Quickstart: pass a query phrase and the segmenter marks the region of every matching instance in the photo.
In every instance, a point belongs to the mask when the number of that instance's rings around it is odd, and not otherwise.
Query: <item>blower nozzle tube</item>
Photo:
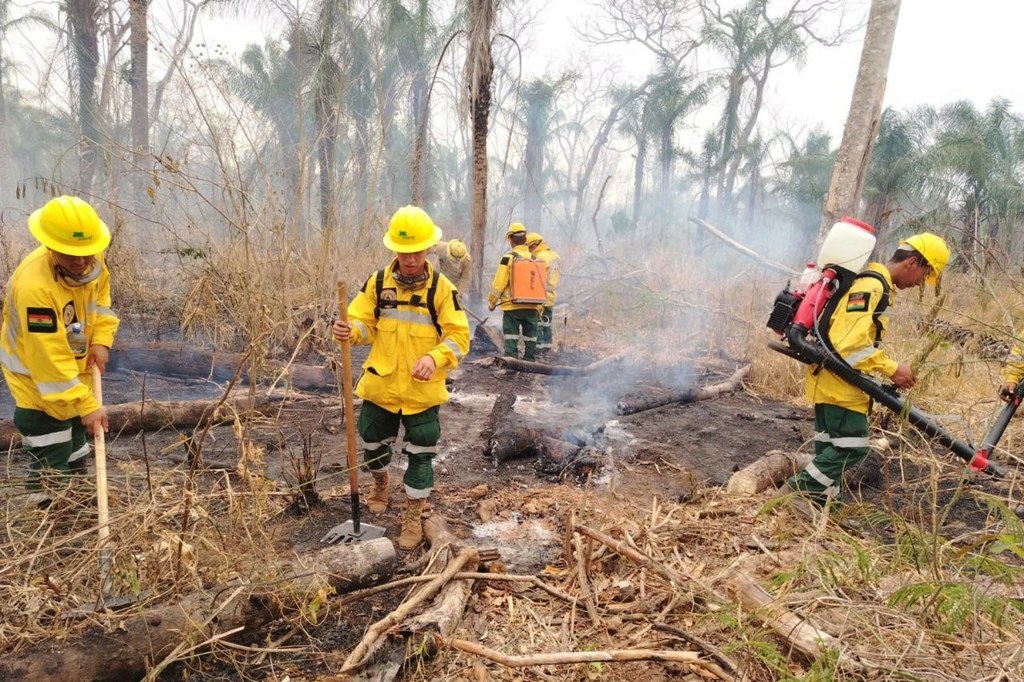
[[[828,353],[825,349],[806,340],[807,329],[795,324],[787,330],[786,338],[789,343],[788,347],[782,344],[770,344],[773,349],[796,358],[807,364],[818,364],[853,386],[863,391],[878,403],[905,419],[914,426],[950,450],[954,454],[967,462],[973,470],[986,472],[996,478],[1005,478],[1006,470],[1001,466],[988,460],[988,452],[984,450],[975,451],[972,447],[956,439],[947,431],[933,422],[923,413],[907,403],[902,397]]]

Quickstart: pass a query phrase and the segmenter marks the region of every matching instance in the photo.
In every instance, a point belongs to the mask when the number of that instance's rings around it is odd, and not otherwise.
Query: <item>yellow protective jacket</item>
[[[855,280],[848,291],[838,303],[832,316],[829,337],[838,354],[856,370],[866,373],[876,373],[889,378],[897,371],[898,363],[887,356],[885,352],[875,345],[888,326],[888,318],[884,314],[879,317],[880,330],[876,330],[874,313],[883,295],[883,284],[872,277],[862,277]],[[809,367],[806,374],[805,393],[809,402],[835,405],[866,414],[869,409],[870,399],[866,394],[827,371],[815,367]],[[892,306],[895,291],[890,275],[885,266],[879,263],[870,263],[866,268],[882,274],[889,286],[889,299]]]
[[[492,283],[492,287],[488,297],[488,306],[496,306],[500,304],[501,310],[535,309],[539,311],[543,306],[536,304],[512,303],[511,298],[511,264],[514,254],[522,258],[531,259],[531,254],[526,244],[513,247],[512,251],[503,255],[500,261]]]
[[[440,242],[435,248],[438,255],[438,268],[441,274],[448,278],[458,291],[464,294],[468,293],[470,287],[471,269],[472,261],[468,253],[461,259],[449,258],[447,254],[447,242]]]
[[[1024,377],[1024,344],[1020,341],[1015,341],[1011,352],[1006,356],[1002,372],[1002,376],[1004,383],[1011,384],[1018,384]]]
[[[383,271],[379,300],[377,286],[379,271],[374,273],[349,305],[348,312],[353,331],[352,344],[372,344],[356,389],[358,396],[394,413],[415,414],[446,402],[449,396],[445,384],[448,370],[456,368],[469,349],[469,324],[452,283],[442,275],[437,276],[436,289],[432,298],[436,314],[436,326],[431,316],[428,301],[428,291],[435,272],[430,263],[426,263],[428,279],[418,288],[410,290],[398,286],[393,276],[397,263],[397,258]],[[429,382],[413,379],[411,372],[416,362],[427,353],[434,359],[436,370]]]
[[[548,279],[546,287],[546,307],[553,307],[555,303],[556,291],[560,278],[560,256],[553,250],[542,239],[539,244],[535,246],[531,253],[536,258],[544,262],[547,266]]]
[[[67,339],[67,329],[73,321],[82,323],[89,345],[111,346],[120,321],[111,310],[110,274],[100,256],[101,273],[96,280],[80,286],[69,286],[57,274],[47,248],[40,246],[24,258],[14,272],[8,284],[0,330],[0,365],[17,407],[42,411],[56,419],[64,420],[89,414],[101,407],[93,394],[91,373],[86,372],[87,355],[76,359]]]

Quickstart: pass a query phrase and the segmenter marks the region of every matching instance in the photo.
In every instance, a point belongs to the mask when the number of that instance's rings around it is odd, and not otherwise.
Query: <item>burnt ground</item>
[[[731,474],[773,450],[795,451],[808,444],[813,432],[810,408],[801,405],[766,401],[744,391],[705,401],[671,404],[625,416],[615,413],[619,400],[669,393],[684,383],[711,384],[724,380],[738,366],[732,360],[717,358],[695,360],[682,367],[636,367],[627,360],[592,375],[553,376],[499,371],[490,356],[473,354],[453,376],[450,402],[442,408],[442,438],[435,463],[436,487],[427,510],[445,517],[454,533],[481,547],[497,548],[508,572],[530,574],[558,561],[562,550],[560,524],[581,493],[645,510],[656,501],[685,502],[703,487],[725,485]],[[351,517],[345,458],[345,433],[338,396],[306,394],[282,404],[279,414],[253,423],[249,437],[264,449],[266,474],[283,491],[294,489],[296,465],[304,453],[318,461],[317,490],[321,501],[305,510],[294,504],[275,517],[271,531],[277,553],[284,556],[318,549],[325,531]],[[936,512],[930,494],[935,462],[887,456],[883,466],[856,488],[860,498],[885,517],[889,508],[928,529]],[[144,451],[152,469],[187,467],[189,434],[168,432],[109,436],[107,453],[112,473]],[[320,650],[345,650],[354,646],[364,625],[392,609],[398,596],[386,596],[353,604],[308,633]],[[579,461],[553,461],[530,451],[500,463],[487,451],[496,431],[524,430],[580,446]],[[960,467],[946,459],[949,482],[939,491],[942,519],[952,532],[969,529],[989,512],[984,495],[958,485]],[[202,459],[206,468],[233,470],[238,462],[239,443],[230,425],[211,428],[202,441]],[[202,380],[184,381],[149,377],[147,394],[156,398],[213,397],[220,388]],[[384,526],[396,545],[400,527],[402,458],[397,455],[392,463],[392,504],[382,516],[363,511],[363,521]],[[240,679],[230,666],[208,660],[197,670],[175,665],[166,679]],[[138,399],[139,377],[114,374],[104,383],[109,402]],[[292,627],[288,623],[253,636],[253,641],[267,641]],[[583,366],[596,358],[562,356],[555,361]],[[20,465],[16,455],[8,460],[9,475],[18,477]],[[402,561],[413,565],[424,552],[420,550],[404,555]],[[362,472],[363,495],[369,489],[369,475]],[[885,539],[886,520],[878,523],[880,539]],[[316,675],[317,663],[310,661],[306,674]],[[211,481],[223,476],[222,471],[210,473]]]

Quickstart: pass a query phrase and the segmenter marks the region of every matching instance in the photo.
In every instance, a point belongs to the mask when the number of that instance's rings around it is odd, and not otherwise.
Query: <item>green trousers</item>
[[[408,465],[403,479],[406,495],[417,500],[430,496],[434,482],[432,462],[440,436],[439,405],[412,415],[391,412],[371,402],[364,400],[358,417],[357,428],[364,443],[364,463],[370,471],[379,471],[388,467],[392,458],[392,445],[396,439],[401,425],[405,430],[403,453],[408,457]]]
[[[537,308],[503,310],[503,329],[504,353],[505,357],[519,358],[518,347],[521,340],[524,345],[523,360],[535,361],[538,342],[538,330],[539,314]]]
[[[48,481],[60,484],[66,482],[72,474],[85,474],[87,470],[87,455],[91,452],[85,428],[78,417],[66,420],[58,420],[41,411],[15,407],[14,422],[22,437],[22,448],[30,455],[28,488],[38,490]]]
[[[542,353],[550,352],[553,347],[553,331],[552,327],[553,311],[553,306],[543,306],[540,316],[538,327],[538,337],[537,350]]]
[[[824,505],[829,496],[839,500],[843,472],[860,464],[869,452],[868,426],[867,415],[830,404],[818,403],[814,405],[815,413],[815,456],[811,463],[788,481],[789,486],[795,490],[807,493],[818,505]]]

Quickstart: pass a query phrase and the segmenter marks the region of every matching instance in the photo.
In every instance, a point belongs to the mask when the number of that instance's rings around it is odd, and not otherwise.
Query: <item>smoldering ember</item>
[[[1023,393],[1024,128],[1019,80],[1004,74],[1024,5],[886,0],[630,0],[238,3],[101,0],[35,4],[0,0],[0,357],[5,387],[0,393],[0,681],[628,680],[633,681],[1024,680],[1024,429],[1016,415]]]

